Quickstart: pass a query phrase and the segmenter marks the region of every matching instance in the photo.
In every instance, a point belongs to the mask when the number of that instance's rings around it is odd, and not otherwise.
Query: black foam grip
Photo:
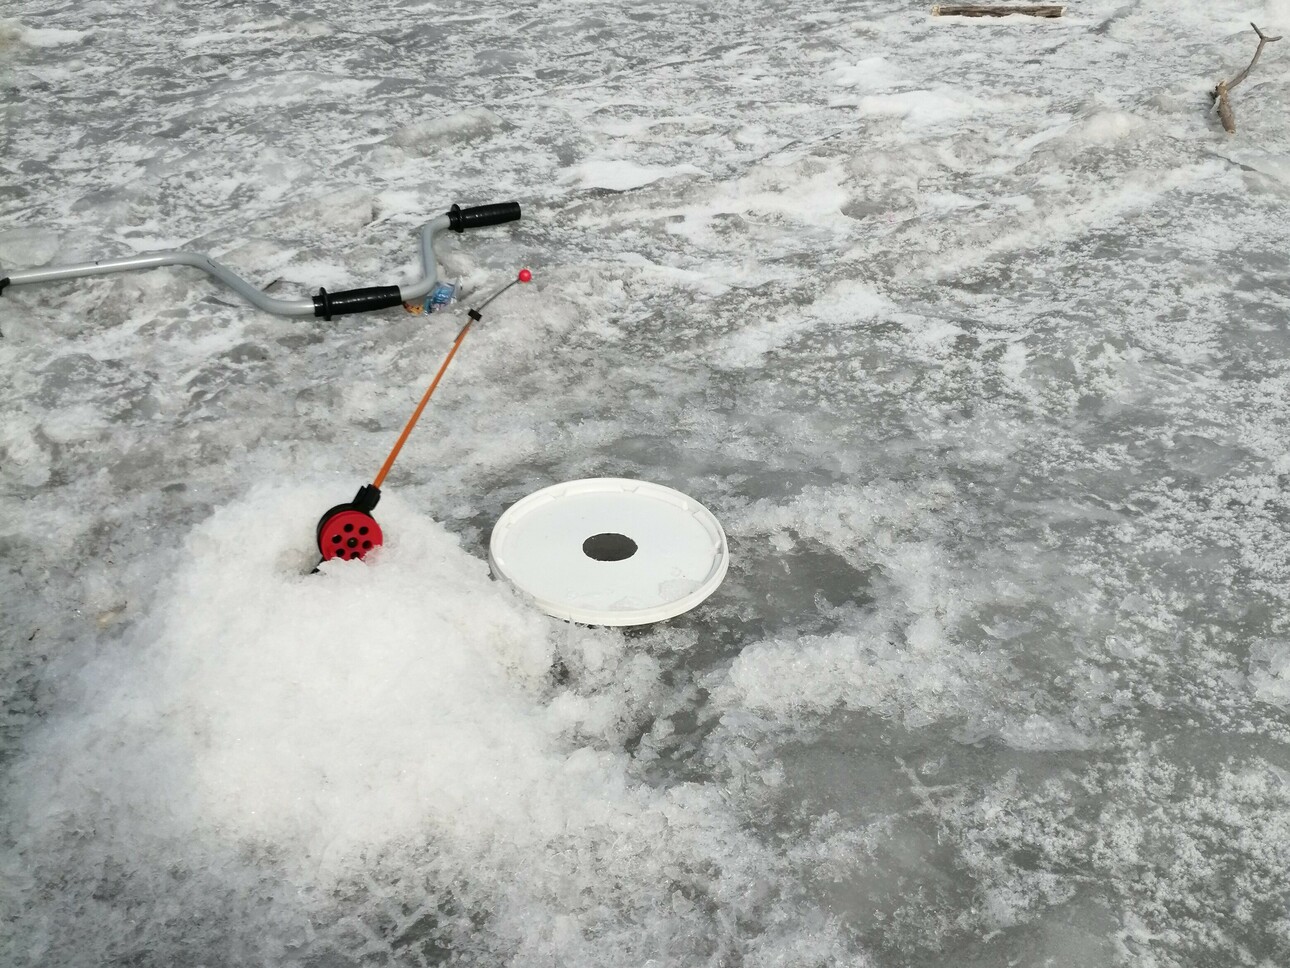
[[[323,288],[313,298],[315,316],[330,319],[334,316],[372,311],[397,306],[403,302],[400,288],[396,286],[370,287],[330,293]]]
[[[466,229],[495,225],[521,219],[521,209],[518,202],[505,202],[462,209],[457,205],[453,205],[451,210],[447,213],[450,221],[450,228],[461,233]]]
[[[10,277],[6,277],[0,280],[0,294],[2,294],[4,290],[10,283]]]

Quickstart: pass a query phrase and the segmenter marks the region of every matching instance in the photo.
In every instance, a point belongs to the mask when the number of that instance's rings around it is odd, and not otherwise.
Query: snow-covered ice
[[[35,965],[998,966],[1287,965],[1290,949],[1290,48],[1274,43],[1233,97],[1239,133],[1222,132],[1206,92],[1249,62],[1258,25],[1290,34],[1290,2],[1077,3],[1060,20],[931,18],[928,6],[874,1],[508,5],[411,3],[0,3],[0,271],[184,246],[209,252],[279,297],[415,278],[419,225],[450,206],[519,199],[523,221],[440,240],[442,272],[477,297],[531,265],[536,280],[501,297],[471,333],[384,489],[385,548],[367,564],[310,567],[317,516],[370,479],[460,326],[461,313],[286,319],[260,313],[198,272],[177,268],[5,290],[0,304],[0,965]],[[487,574],[487,534],[505,507],[547,483],[591,476],[642,477],[689,493],[717,513],[731,541],[732,569],[718,594],[680,620],[631,633],[566,625],[540,614]]]

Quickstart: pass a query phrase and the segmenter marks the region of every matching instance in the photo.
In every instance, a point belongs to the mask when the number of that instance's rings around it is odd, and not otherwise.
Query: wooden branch
[[[1229,92],[1245,79],[1257,62],[1265,45],[1270,42],[1280,41],[1281,36],[1267,37],[1255,24],[1250,23],[1260,40],[1250,64],[1235,78],[1226,84],[1226,88]]]
[[[1229,89],[1226,81],[1220,81],[1213,94],[1221,121],[1227,133],[1235,133],[1236,129],[1235,121],[1228,93]]]
[[[1279,36],[1271,37],[1264,34],[1256,24],[1250,23],[1259,39],[1258,45],[1250,64],[1231,81],[1220,81],[1211,95],[1215,103],[1224,128],[1229,134],[1237,131],[1229,94],[1234,88],[1245,80],[1257,62],[1265,45],[1283,39]]]
[[[932,8],[932,16],[1000,17],[1016,14],[1045,18],[1057,18],[1063,15],[1065,7],[1061,5],[937,5]]]

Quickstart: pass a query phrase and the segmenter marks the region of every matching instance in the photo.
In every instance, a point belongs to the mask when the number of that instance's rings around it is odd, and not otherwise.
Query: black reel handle
[[[464,209],[455,203],[447,214],[450,221],[449,228],[460,233],[467,229],[501,224],[521,219],[521,208],[518,202],[512,201],[471,207]]]

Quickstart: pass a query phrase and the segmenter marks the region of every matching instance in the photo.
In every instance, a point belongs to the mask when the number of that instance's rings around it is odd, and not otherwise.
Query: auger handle
[[[283,299],[269,296],[236,273],[204,253],[185,250],[169,250],[79,264],[5,271],[0,277],[0,294],[9,287],[175,265],[190,266],[204,271],[261,310],[285,316],[312,315],[329,319],[338,315],[378,310],[421,299],[433,291],[437,283],[437,269],[433,247],[434,235],[450,228],[456,231],[500,224],[521,219],[520,203],[512,201],[462,209],[459,205],[423,226],[421,233],[422,278],[403,286],[376,286],[338,292],[319,291],[313,298]]]

